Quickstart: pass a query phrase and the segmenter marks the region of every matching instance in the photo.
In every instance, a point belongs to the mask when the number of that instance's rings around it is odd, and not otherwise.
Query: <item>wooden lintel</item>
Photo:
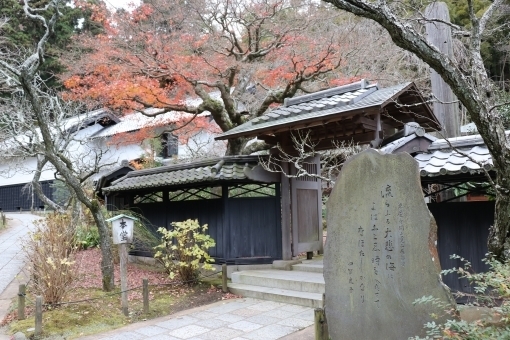
[[[361,124],[361,125],[363,128],[363,129],[367,130],[376,131],[377,128],[375,127],[377,126],[365,124]]]
[[[315,146],[314,147],[315,150],[318,151],[330,149],[336,147],[334,142],[351,142],[362,144],[367,144],[372,141],[374,136],[374,132],[370,132],[366,133],[353,136],[348,136],[344,138],[335,138],[325,139],[318,141],[313,141]]]
[[[258,132],[264,134],[272,133],[276,136],[284,132],[295,131],[301,129],[312,128],[316,126],[322,126],[325,121],[329,124],[347,119],[350,119],[353,115],[362,114],[360,115],[374,114],[379,112],[379,107],[374,107],[376,108],[365,109],[354,112],[348,112],[340,113],[337,115],[333,115],[326,117],[322,117],[322,119],[310,120],[303,122],[297,122],[291,126],[277,127],[263,131]],[[330,118],[326,119],[323,118]]]
[[[315,143],[320,142],[326,140],[353,140],[356,142],[368,142],[374,139],[374,132],[372,131],[368,131],[370,132],[360,132],[353,135],[342,136],[326,135],[314,136],[311,141]]]
[[[243,173],[247,176],[246,177],[254,181],[266,183],[273,183],[280,182],[281,178],[281,177],[279,172],[271,172],[264,169],[261,165],[257,165],[253,169],[245,168]]]

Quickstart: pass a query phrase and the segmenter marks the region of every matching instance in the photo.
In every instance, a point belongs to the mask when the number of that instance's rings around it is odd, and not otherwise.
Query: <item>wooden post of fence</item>
[[[323,308],[316,308],[314,312],[315,332],[315,340],[329,340],[329,336],[326,318],[325,312]]]
[[[144,278],[146,279],[143,279],[143,310],[145,314],[148,314],[149,312],[149,294],[148,283],[148,279]]]
[[[42,296],[38,296],[36,297],[35,316],[35,330],[34,335],[37,337],[41,335],[42,333]]]
[[[25,284],[20,284],[19,286],[18,299],[18,320],[24,320],[25,318],[25,300],[26,288]]]
[[[127,316],[129,315],[128,308],[128,294],[127,290],[128,290],[127,274],[128,252],[128,244],[124,243],[120,243],[119,246],[120,265],[121,287],[121,292],[122,310],[124,315]]]
[[[226,293],[228,292],[227,281],[228,277],[227,276],[227,266],[226,264],[222,264],[222,290],[225,294]]]
[[[329,334],[327,320],[325,312],[325,305],[326,301],[325,298],[325,294],[323,294],[322,297],[322,304],[323,308],[316,308],[314,312],[315,332],[315,340],[329,340]]]

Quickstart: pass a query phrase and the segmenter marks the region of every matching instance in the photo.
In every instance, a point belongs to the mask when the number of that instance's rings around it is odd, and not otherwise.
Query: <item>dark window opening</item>
[[[190,188],[179,190],[169,192],[169,201],[181,201],[198,200],[217,199],[222,197],[222,187],[205,187],[203,188]]]
[[[242,185],[237,185],[229,187],[229,193],[228,198],[235,198],[258,197],[271,197],[276,195],[276,189],[275,184],[240,184]]]
[[[171,158],[175,156],[178,156],[178,137],[170,133],[163,133],[161,139],[162,137],[162,149],[159,156],[166,159],[167,158]]]

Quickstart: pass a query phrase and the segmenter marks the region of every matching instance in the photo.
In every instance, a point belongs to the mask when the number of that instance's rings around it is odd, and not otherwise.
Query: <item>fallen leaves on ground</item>
[[[101,261],[101,254],[100,249],[96,248],[84,250],[77,253],[75,264],[75,268],[78,279],[73,286],[73,288],[102,288]],[[128,279],[128,287],[132,288],[138,286],[142,286],[142,279],[146,278],[149,282],[149,285],[156,285],[176,283],[178,281],[169,279],[165,272],[150,269],[145,266],[137,265],[139,264],[128,263],[127,275]],[[115,285],[120,286],[120,265],[115,263],[114,268]]]

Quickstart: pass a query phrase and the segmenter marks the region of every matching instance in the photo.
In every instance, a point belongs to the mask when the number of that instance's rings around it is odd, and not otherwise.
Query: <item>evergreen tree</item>
[[[481,52],[485,67],[491,78],[498,82],[503,82],[510,79],[509,41],[510,37],[510,28],[508,24],[510,21],[510,2],[507,0],[507,4],[502,6],[502,9],[494,17],[489,24],[489,29],[497,27],[498,29],[483,37],[481,47]],[[472,28],[469,14],[468,1],[446,0],[450,13],[452,23],[468,29]],[[482,15],[492,3],[492,1],[486,0],[474,0],[473,4],[476,15]]]
[[[41,69],[41,75],[49,87],[56,88],[60,86],[60,82],[55,75],[62,73],[64,70],[63,64],[59,61],[61,55],[71,41],[73,34],[86,31],[94,35],[102,32],[102,25],[92,20],[93,11],[91,9],[91,4],[97,3],[97,0],[86,0],[86,2],[80,5],[73,1],[68,1],[66,6],[62,7],[61,12],[62,16],[55,26],[55,31],[50,37],[45,55],[46,61]],[[44,28],[40,22],[36,22],[27,18],[23,10],[23,0],[0,0],[0,17],[8,18],[8,22],[2,27],[2,34],[7,41],[11,48],[18,48],[24,55],[28,51],[32,50],[39,40]],[[30,4],[31,6],[39,8],[44,7],[48,2],[48,0],[42,0]]]

